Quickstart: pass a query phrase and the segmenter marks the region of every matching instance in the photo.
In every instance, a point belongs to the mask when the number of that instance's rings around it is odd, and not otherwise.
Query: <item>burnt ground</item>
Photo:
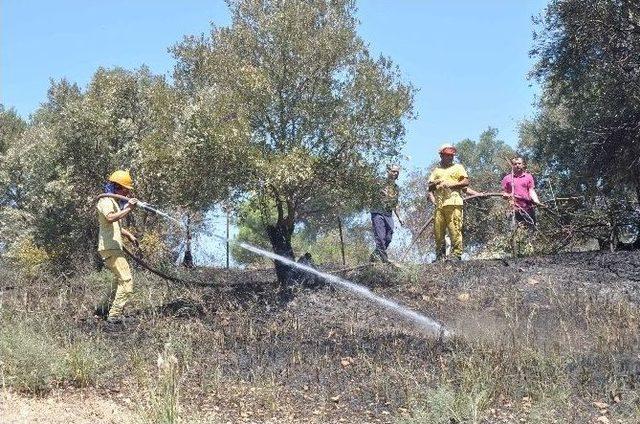
[[[184,288],[136,272],[141,290],[148,299],[137,304],[134,321],[123,331],[108,334],[101,322],[88,318],[99,282],[86,284],[76,279],[57,281],[44,288],[23,284],[2,293],[3,306],[50,313],[65,325],[64,337],[95,343],[108,366],[86,390],[137,414],[148,414],[153,407],[131,407],[126,400],[137,402],[157,396],[157,354],[174,354],[179,365],[180,411],[184,422],[586,422],[639,422],[640,351],[638,306],[640,302],[640,252],[607,252],[570,253],[513,260],[471,261],[396,267],[378,265],[349,273],[345,277],[442,323],[455,336],[444,340],[413,323],[337,287],[296,287],[285,297],[270,272],[200,271],[190,277],[211,282],[211,288]],[[57,384],[51,393],[57,396],[71,389],[69,384]]]

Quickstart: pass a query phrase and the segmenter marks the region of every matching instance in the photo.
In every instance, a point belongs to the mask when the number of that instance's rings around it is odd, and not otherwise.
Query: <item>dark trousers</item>
[[[385,253],[387,248],[391,242],[394,230],[394,221],[391,213],[384,213],[372,212],[371,217],[375,242],[376,246],[376,250],[382,253]]]
[[[514,210],[515,217],[516,224],[521,224],[530,230],[535,230],[536,224],[536,220],[535,209],[531,208],[531,209]]]

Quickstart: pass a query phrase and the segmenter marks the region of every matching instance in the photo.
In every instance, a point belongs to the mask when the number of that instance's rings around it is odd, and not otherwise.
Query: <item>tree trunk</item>
[[[265,214],[262,221],[265,222],[266,231],[272,247],[272,251],[276,254],[295,261],[295,257],[291,243],[291,239],[294,229],[294,222],[295,210],[294,205],[291,199],[282,199],[278,191],[275,187],[270,187],[273,194],[277,212],[277,219],[275,224],[266,224]],[[291,275],[291,266],[278,260],[274,260],[274,263],[278,281],[282,285],[288,286]]]
[[[634,180],[637,199],[638,204],[637,209],[638,214],[640,215],[640,165],[636,165],[636,172],[634,173],[635,181]],[[636,238],[632,246],[633,249],[640,249],[640,217],[637,217],[638,221],[636,223]]]
[[[182,264],[187,268],[194,268],[193,258],[192,254],[191,243],[190,220],[190,216],[187,216],[187,236],[186,241],[185,252]]]
[[[267,233],[274,253],[289,259],[294,260],[294,252],[291,243],[291,239],[293,232],[293,225],[288,225],[285,221],[280,221],[275,225],[271,225],[267,226]],[[282,283],[286,283],[289,281],[291,266],[277,260],[274,261],[278,282]]]

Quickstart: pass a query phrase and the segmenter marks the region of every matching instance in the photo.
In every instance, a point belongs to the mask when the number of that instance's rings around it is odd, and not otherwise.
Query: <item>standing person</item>
[[[373,262],[379,260],[386,263],[390,262],[386,250],[392,240],[394,229],[394,225],[393,214],[395,213],[399,223],[402,227],[403,223],[400,217],[397,210],[399,195],[399,188],[396,182],[399,175],[400,167],[396,165],[389,165],[387,168],[387,178],[377,184],[373,195],[373,201],[371,207],[371,216],[374,238],[376,246],[370,257],[370,261]]]
[[[444,144],[439,148],[440,163],[432,172],[429,178],[428,189],[435,205],[434,226],[434,233],[436,245],[436,260],[444,260],[446,256],[445,234],[448,231],[452,246],[451,251],[453,260],[460,260],[463,250],[462,224],[463,220],[463,201],[462,192],[469,184],[468,174],[462,165],[452,163],[457,150],[452,144]]]
[[[515,221],[519,226],[523,226],[530,230],[534,230],[536,225],[535,206],[541,204],[535,189],[535,181],[532,175],[526,171],[526,161],[521,157],[515,157],[511,159],[512,172],[506,175],[502,180],[501,184],[503,191],[503,197],[506,199],[511,199]]]
[[[137,244],[137,239],[133,234],[121,227],[120,221],[137,207],[138,199],[132,198],[121,207],[118,201],[109,197],[102,197],[97,203],[99,226],[98,251],[106,266],[113,274],[115,278],[109,287],[103,300],[97,308],[96,312],[97,316],[107,317],[107,322],[111,324],[123,323],[123,310],[133,294],[133,286],[131,270],[123,252],[122,236],[128,238],[132,243]],[[130,197],[133,186],[132,179],[128,171],[118,170],[111,174],[105,187],[105,192]]]

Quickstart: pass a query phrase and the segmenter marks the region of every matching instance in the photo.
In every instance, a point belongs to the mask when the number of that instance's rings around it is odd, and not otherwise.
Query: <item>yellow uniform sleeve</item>
[[[109,198],[101,198],[97,203],[96,207],[97,207],[99,213],[105,220],[108,215],[108,214],[117,212],[115,205],[115,202]]]
[[[466,170],[463,165],[459,164],[457,166],[459,167],[458,172],[459,179],[457,180],[459,181],[465,178],[468,178],[468,174],[467,174]]]

